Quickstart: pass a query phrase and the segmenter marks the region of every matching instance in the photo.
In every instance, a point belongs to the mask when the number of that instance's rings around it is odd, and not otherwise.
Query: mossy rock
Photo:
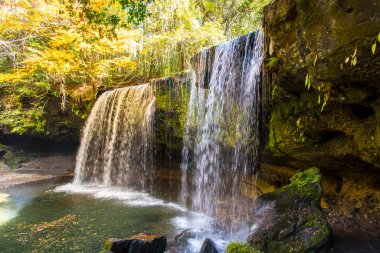
[[[166,145],[170,148],[178,149],[182,150],[183,135],[184,135],[183,131],[187,118],[188,105],[190,96],[191,75],[190,72],[182,72],[169,77],[150,80],[151,85],[154,87],[154,91],[157,102],[157,111],[156,111],[154,124],[156,131],[156,135],[155,142]]]
[[[323,214],[320,209],[320,202],[322,194],[321,181],[321,176],[318,168],[312,168],[298,173],[291,178],[290,184],[274,192],[265,194],[258,198],[255,204],[255,209],[252,218],[252,232],[249,238],[249,242],[255,248],[267,252],[285,253],[292,252],[325,252],[331,237],[331,230]]]
[[[140,233],[140,234],[127,238],[123,239],[111,238],[107,239],[104,244],[104,249],[106,252],[125,253],[151,252],[152,253],[164,253],[166,246],[166,236],[159,236],[151,235]]]
[[[246,243],[236,242],[231,242],[227,247],[226,249],[226,253],[262,253],[262,251],[259,251],[255,249],[248,244]]]
[[[18,154],[16,154],[7,146],[0,144],[0,169],[19,169],[17,168],[21,167],[22,163],[26,162],[28,159],[22,155]]]
[[[322,194],[321,179],[321,175],[319,169],[314,167],[302,172],[295,175],[290,179],[291,183],[283,188],[282,188],[281,192],[289,192],[297,194],[297,197],[304,200],[309,201],[314,205],[318,206],[319,205]]]

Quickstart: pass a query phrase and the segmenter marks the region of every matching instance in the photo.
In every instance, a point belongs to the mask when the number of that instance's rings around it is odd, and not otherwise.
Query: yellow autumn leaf
[[[372,45],[371,50],[372,48],[372,54],[374,55],[376,51],[377,42],[376,44],[376,42]]]

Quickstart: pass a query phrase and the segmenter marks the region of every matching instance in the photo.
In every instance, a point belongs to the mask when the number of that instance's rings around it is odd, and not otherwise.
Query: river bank
[[[0,189],[33,182],[42,180],[46,180],[56,178],[58,179],[64,176],[72,176],[75,166],[75,154],[66,154],[62,155],[56,154],[58,155],[52,155],[30,158],[30,160],[24,163],[19,169],[11,170],[0,170]]]

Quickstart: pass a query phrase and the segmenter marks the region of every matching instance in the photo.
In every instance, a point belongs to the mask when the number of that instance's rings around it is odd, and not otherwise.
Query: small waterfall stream
[[[151,84],[142,85],[123,88],[105,92],[97,100],[86,123],[77,157],[74,182],[78,184],[85,183],[94,183],[109,186],[121,186],[131,188],[137,190],[145,190],[147,182],[152,174],[153,160],[152,143],[151,139],[153,134],[153,119],[156,106],[156,101]]]
[[[182,173],[182,200],[186,203],[190,203],[192,210],[202,212],[216,219],[236,219],[239,214],[245,215],[249,214],[249,203],[242,198],[240,192],[244,180],[249,176],[253,175],[259,142],[260,89],[261,67],[263,59],[263,36],[262,31],[246,35],[204,51],[200,54],[198,65],[198,83],[192,86],[185,136],[181,169]],[[233,229],[229,223],[226,230]],[[239,222],[244,221],[239,217]]]

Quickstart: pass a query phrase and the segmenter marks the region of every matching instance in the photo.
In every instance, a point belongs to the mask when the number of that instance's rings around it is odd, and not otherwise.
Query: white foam
[[[178,234],[185,230],[189,229],[196,234],[195,238],[188,239],[186,253],[198,253],[200,250],[203,243],[206,238],[211,238],[220,250],[224,250],[229,242],[233,238],[226,238],[224,233],[216,233],[212,226],[213,222],[212,218],[202,213],[190,212],[183,206],[170,202],[166,202],[160,199],[155,198],[144,192],[139,192],[128,190],[121,188],[90,184],[80,184],[71,183],[56,187],[53,191],[56,192],[62,192],[70,194],[83,194],[91,196],[98,199],[111,199],[118,200],[127,205],[132,206],[148,207],[155,206],[162,206],[174,209],[183,212],[183,215],[175,217],[171,221],[176,229],[177,234]]]
[[[199,252],[203,243],[206,238],[209,238],[213,240],[218,248],[221,250],[225,249],[228,242],[227,240],[223,239],[223,235],[215,232],[212,228],[213,219],[205,214],[193,212],[189,212],[187,216],[181,216],[173,218],[172,221],[173,224],[176,228],[178,233],[183,231],[189,229],[197,235],[193,238],[192,238],[187,241],[188,245],[187,246],[186,253],[195,253]]]
[[[187,251],[190,253],[196,253],[200,252],[200,250],[206,238],[208,238],[212,239],[219,251],[224,251],[230,241],[223,239],[218,235],[214,234],[206,234],[199,237],[190,239],[188,241],[188,246]]]
[[[172,223],[174,224],[176,228],[182,231],[186,229],[190,229],[197,232],[209,230],[212,223],[212,219],[206,215],[201,213],[191,212],[190,215],[186,216],[180,216],[172,219]]]
[[[69,183],[55,188],[53,192],[63,192],[71,194],[84,194],[89,195],[95,198],[102,199],[110,199],[119,200],[124,203],[130,206],[140,206],[144,207],[155,206],[162,206],[178,210],[182,212],[186,212],[188,210],[186,208],[180,205],[170,202],[166,202],[160,199],[152,197],[147,193],[134,191],[130,191],[126,189],[101,185],[85,184],[81,184]]]

